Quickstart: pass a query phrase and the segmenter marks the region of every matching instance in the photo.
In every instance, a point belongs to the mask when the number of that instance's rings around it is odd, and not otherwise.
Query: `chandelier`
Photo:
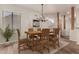
[[[35,15],[35,18],[40,21],[42,22],[46,22],[47,20],[44,15],[43,8],[44,10],[44,4],[41,4],[41,8],[42,6],[41,11],[41,16]]]
[[[47,20],[44,15],[43,8],[44,8],[44,4],[41,4],[42,8],[41,7],[42,10],[41,11],[42,13],[41,14],[40,21],[44,22],[48,21]]]

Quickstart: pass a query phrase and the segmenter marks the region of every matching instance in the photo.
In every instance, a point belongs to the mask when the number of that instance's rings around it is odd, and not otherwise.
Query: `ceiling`
[[[63,13],[64,12],[68,12],[72,6],[78,8],[79,6],[78,4],[44,4],[44,14],[54,14],[58,12]],[[21,6],[25,8],[28,8],[37,12],[41,13],[41,7],[42,9],[41,4],[21,4],[18,6]]]

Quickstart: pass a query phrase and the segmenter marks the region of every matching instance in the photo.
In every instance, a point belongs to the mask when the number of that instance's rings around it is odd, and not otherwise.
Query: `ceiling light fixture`
[[[42,11],[40,19],[40,21],[44,22],[48,21],[47,20],[44,15],[44,11],[43,13],[44,9],[43,11],[44,7],[44,4],[41,4],[42,8],[41,7]]]
[[[43,10],[44,12],[43,8],[44,10],[44,4],[41,4],[41,8],[42,6],[41,11],[41,16],[38,17],[38,15],[35,15],[35,18],[40,21],[43,22],[49,21],[47,20],[49,19],[45,18],[44,14]]]

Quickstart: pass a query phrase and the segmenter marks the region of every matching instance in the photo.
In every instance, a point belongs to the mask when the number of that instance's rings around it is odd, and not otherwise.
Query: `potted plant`
[[[2,34],[6,40],[6,42],[8,42],[10,38],[11,38],[13,34],[13,30],[11,28],[10,30],[9,24],[4,30],[0,29],[0,30]]]

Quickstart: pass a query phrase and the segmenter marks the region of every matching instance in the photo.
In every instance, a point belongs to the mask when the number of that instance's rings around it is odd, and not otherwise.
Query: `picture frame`
[[[40,23],[39,20],[33,19],[33,27],[40,27]]]

